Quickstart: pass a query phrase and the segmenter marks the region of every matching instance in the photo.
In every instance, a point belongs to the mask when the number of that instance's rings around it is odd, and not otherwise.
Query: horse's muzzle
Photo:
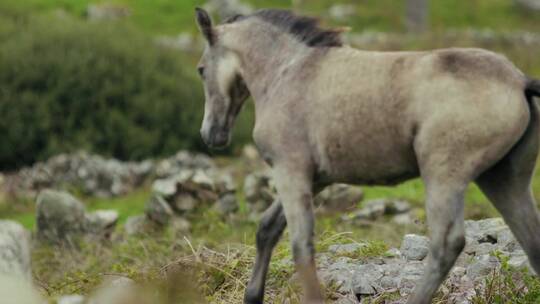
[[[219,129],[221,128],[212,127],[209,132],[204,132],[204,130],[201,130],[201,136],[206,145],[212,148],[220,149],[218,148],[224,148],[229,145],[230,141],[230,132],[227,130]]]

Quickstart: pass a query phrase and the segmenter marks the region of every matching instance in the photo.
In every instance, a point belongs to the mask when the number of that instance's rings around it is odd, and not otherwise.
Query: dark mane
[[[299,16],[288,10],[272,9],[262,9],[248,16],[244,16],[238,15],[228,19],[226,23],[230,23],[250,17],[256,17],[277,27],[291,34],[300,41],[311,47],[339,47],[344,46],[340,36],[341,30],[323,29],[319,27],[319,20],[315,18],[303,16]]]

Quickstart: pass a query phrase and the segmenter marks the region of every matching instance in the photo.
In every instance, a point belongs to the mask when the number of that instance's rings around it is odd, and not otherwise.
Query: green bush
[[[57,153],[83,149],[125,159],[138,159],[174,153],[179,149],[202,149],[202,144],[198,132],[202,114],[203,100],[201,84],[193,74],[195,63],[187,59],[180,52],[158,48],[151,38],[119,23],[101,24],[74,20],[64,16],[49,17],[29,17],[15,27],[17,32],[2,32],[0,36],[0,143],[0,169],[10,169],[44,159]],[[8,23],[4,17],[2,24]]]

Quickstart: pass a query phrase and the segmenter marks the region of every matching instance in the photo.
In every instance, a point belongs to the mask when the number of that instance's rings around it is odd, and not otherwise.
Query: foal
[[[208,44],[198,68],[205,85],[205,111],[201,131],[204,141],[211,147],[226,146],[230,141],[230,131],[245,100],[251,95],[255,103],[256,120],[253,136],[261,155],[271,167],[280,200],[264,213],[257,236],[257,254],[253,273],[245,295],[245,303],[262,303],[266,276],[272,251],[284,229],[288,224],[295,264],[304,289],[304,302],[323,303],[314,260],[312,198],[321,189],[334,182],[367,185],[392,185],[420,175],[426,187],[426,206],[432,246],[424,275],[407,303],[429,303],[465,245],[463,203],[465,189],[469,183],[476,182],[503,216],[527,254],[536,272],[540,273],[540,221],[530,186],[537,156],[540,135],[538,110],[532,96],[540,96],[540,82],[528,78],[503,56],[479,49],[449,49],[424,52],[372,52],[357,50],[342,44],[338,31],[320,29],[314,19],[297,16],[285,10],[262,10],[247,16],[236,16],[215,27],[206,11],[197,8],[197,23]]]

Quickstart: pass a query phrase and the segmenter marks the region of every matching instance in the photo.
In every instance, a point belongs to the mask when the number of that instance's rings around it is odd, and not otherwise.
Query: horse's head
[[[231,135],[230,134],[236,118],[244,102],[249,96],[249,92],[241,76],[240,60],[237,54],[220,41],[220,35],[223,28],[213,26],[211,19],[208,13],[202,9],[196,8],[196,17],[199,28],[207,42],[205,50],[198,66],[199,73],[204,83],[205,99],[205,104],[204,117],[201,129],[201,135],[204,141],[208,146],[217,148],[227,146],[230,142]]]

